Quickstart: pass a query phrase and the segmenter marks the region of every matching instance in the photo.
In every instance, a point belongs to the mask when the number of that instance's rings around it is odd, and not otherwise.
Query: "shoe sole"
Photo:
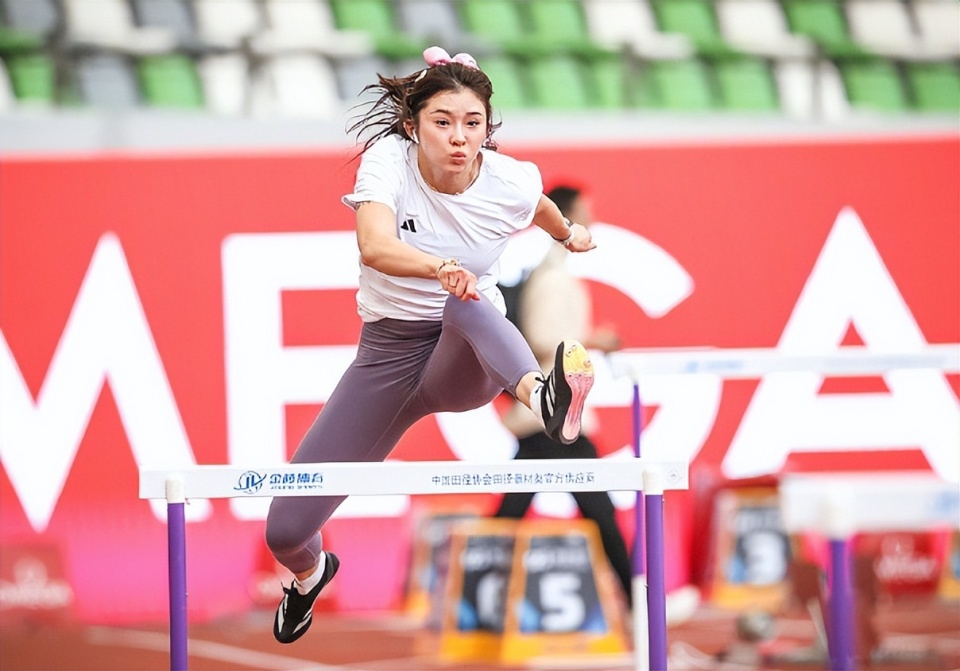
[[[578,341],[564,342],[562,361],[564,379],[571,390],[571,398],[570,405],[565,415],[560,435],[563,442],[569,444],[575,442],[579,437],[581,429],[581,417],[586,397],[592,387],[594,380],[594,374],[591,361],[585,348]]]

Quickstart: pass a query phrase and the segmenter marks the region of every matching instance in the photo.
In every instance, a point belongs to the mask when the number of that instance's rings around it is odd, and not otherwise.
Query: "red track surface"
[[[320,671],[476,671],[487,668],[499,671],[542,670],[610,671],[636,668],[631,654],[599,658],[532,659],[524,666],[442,661],[437,654],[439,638],[416,621],[394,614],[354,616],[318,613],[310,633],[293,645],[281,646],[271,638],[271,613],[260,612],[190,627],[190,668],[199,671],[258,669],[314,669]],[[39,625],[22,621],[15,623],[5,622],[0,635],[0,668],[5,671],[80,670],[157,671],[169,668],[167,628],[155,626],[130,628]],[[808,650],[817,638],[813,621],[799,613],[777,619],[774,639],[757,645],[737,641],[736,614],[704,606],[690,620],[669,629],[670,669],[805,669],[809,671],[830,668],[826,662],[797,664],[763,662],[763,655]],[[925,600],[911,603],[881,604],[873,621],[880,636],[880,658],[871,663],[862,661],[864,668],[926,671],[960,668],[960,603]]]

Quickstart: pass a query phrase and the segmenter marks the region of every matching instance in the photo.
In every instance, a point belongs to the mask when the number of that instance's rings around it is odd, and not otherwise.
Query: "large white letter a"
[[[773,373],[762,379],[722,465],[725,474],[734,479],[778,472],[790,451],[860,451],[920,447],[934,470],[949,482],[960,479],[960,406],[944,375],[936,370],[893,370],[883,376],[890,393],[817,394],[824,376],[818,373]],[[839,214],[777,347],[785,355],[811,355],[836,353],[851,322],[868,348],[883,353],[921,352],[927,343],[855,211],[845,207]]]

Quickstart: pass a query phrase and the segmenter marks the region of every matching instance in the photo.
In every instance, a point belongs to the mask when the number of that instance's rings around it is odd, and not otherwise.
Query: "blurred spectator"
[[[566,268],[567,249],[555,244],[543,259],[517,287],[507,288],[504,294],[508,299],[508,316],[515,321],[542,366],[551,367],[558,339],[571,338],[580,340],[585,347],[611,353],[621,347],[620,339],[613,327],[594,328],[592,321],[592,308],[588,288]],[[519,440],[516,459],[598,458],[597,448],[587,435],[597,422],[589,409],[584,409],[582,434],[573,444],[564,445],[548,437],[534,414],[521,403],[514,403],[503,417],[504,424]],[[607,491],[572,493],[584,518],[596,522],[605,552],[622,586],[627,603],[632,605],[632,573],[626,544],[616,521],[614,507]],[[588,226],[593,221],[589,197],[578,188],[559,184],[546,194],[570,221]],[[509,493],[504,495],[495,517],[521,519],[526,515],[535,493]]]

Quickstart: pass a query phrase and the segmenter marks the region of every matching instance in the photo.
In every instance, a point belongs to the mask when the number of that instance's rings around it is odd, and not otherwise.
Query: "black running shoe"
[[[285,595],[280,603],[275,617],[274,628],[274,636],[279,643],[291,643],[299,639],[308,629],[312,622],[312,611],[314,603],[323,587],[336,575],[340,562],[334,553],[326,552],[326,561],[323,576],[318,584],[305,595],[299,593],[294,582],[290,588],[282,587]]]
[[[594,378],[593,369],[586,350],[578,341],[563,341],[558,347],[555,358],[555,366],[544,382],[544,386],[541,396],[541,409],[547,435],[553,439],[565,444],[570,444],[576,441],[580,434],[582,413],[585,399],[592,386]]]

